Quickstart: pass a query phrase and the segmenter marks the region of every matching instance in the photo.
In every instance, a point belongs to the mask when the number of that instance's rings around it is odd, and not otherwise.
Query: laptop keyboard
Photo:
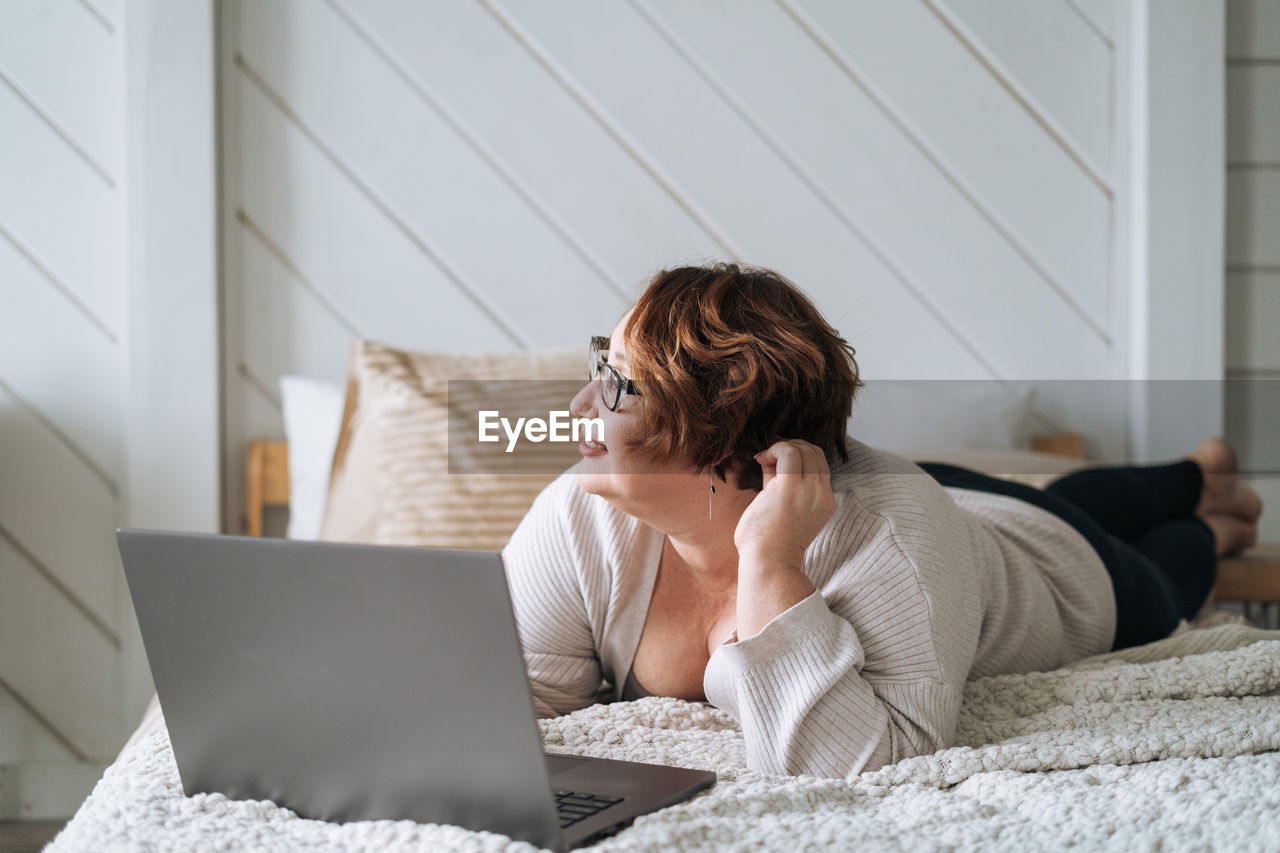
[[[621,802],[623,798],[599,794],[593,794],[560,790],[555,790],[554,794],[561,828],[566,828],[611,806]]]

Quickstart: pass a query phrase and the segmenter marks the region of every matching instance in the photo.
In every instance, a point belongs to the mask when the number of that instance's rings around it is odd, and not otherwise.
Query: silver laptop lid
[[[130,590],[185,792],[221,792],[231,798],[270,799],[306,817],[337,821],[385,819],[448,823],[502,833],[548,847],[562,846],[502,564],[498,554],[121,530],[117,537]]]

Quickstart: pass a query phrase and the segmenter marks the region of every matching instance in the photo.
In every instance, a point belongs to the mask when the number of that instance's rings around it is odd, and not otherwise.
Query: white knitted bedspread
[[[743,737],[731,717],[710,707],[661,698],[594,706],[541,724],[548,750],[716,770],[719,783],[695,799],[648,816],[593,850],[695,850],[836,848],[867,850],[1029,850],[1081,845],[1086,849],[1141,850],[1278,850],[1280,841],[1280,633],[1233,624],[1192,630],[1184,623],[1174,635],[1157,643],[1087,659],[1057,672],[979,679],[968,684],[954,747],[864,774],[852,781],[762,775],[746,769]],[[117,759],[48,851],[390,851],[533,849],[504,837],[443,826],[388,821],[333,824],[301,818],[267,801],[231,801],[220,795],[184,796],[163,723]]]

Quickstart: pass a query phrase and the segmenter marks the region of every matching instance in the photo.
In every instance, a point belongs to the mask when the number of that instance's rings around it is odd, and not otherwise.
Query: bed
[[[605,704],[539,723],[547,750],[709,769],[719,774],[718,785],[692,800],[643,818],[598,848],[690,850],[835,846],[880,849],[1041,849],[1077,845],[1101,849],[1280,849],[1280,699],[1280,631],[1267,631],[1212,606],[1216,600],[1280,602],[1280,553],[1262,550],[1222,562],[1215,595],[1197,617],[1160,642],[1086,659],[1052,672],[976,679],[967,686],[954,746],[845,780],[768,776],[748,769],[741,733],[732,718],[710,706],[663,698]],[[424,507],[402,491],[403,482],[439,480],[440,465],[463,464],[434,450],[406,454],[403,429],[447,418],[448,375],[509,376],[514,364],[492,360],[476,363],[410,354],[358,342],[332,443],[327,445],[328,497],[318,536],[390,543],[491,547],[511,531],[476,525],[474,507],[493,499],[493,488],[514,489],[530,501],[547,478],[545,471],[493,473],[461,480],[466,489],[432,494]],[[220,795],[184,796],[158,704],[49,850],[54,852],[90,850],[503,850],[529,847],[504,837],[406,821],[333,824],[304,819],[270,802],[231,801]],[[307,442],[290,434],[291,442],[253,440],[246,451],[246,528],[261,536],[272,509],[302,502],[297,481],[314,474],[299,454]],[[1019,454],[972,447],[949,458],[1038,484],[1082,462],[1086,442],[1077,434],[1040,434]],[[548,381],[580,372],[580,354],[562,353],[541,359],[527,378]],[[950,435],[965,432],[965,424],[950,422]],[[990,435],[989,420],[974,428]]]

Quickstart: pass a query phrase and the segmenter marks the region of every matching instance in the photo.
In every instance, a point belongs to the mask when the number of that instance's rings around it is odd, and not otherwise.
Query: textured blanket
[[[762,775],[746,769],[743,736],[730,716],[707,706],[660,698],[597,706],[540,723],[548,750],[714,769],[720,780],[709,792],[645,818],[593,850],[794,849],[824,846],[865,850],[1027,850],[1082,845],[1087,849],[1143,850],[1168,849],[1276,850],[1280,842],[1280,633],[1236,625],[1191,629],[1184,623],[1171,638],[1137,648],[1094,657],[1054,672],[978,679],[968,684],[954,748],[906,760],[848,781]],[[183,796],[166,731],[162,723],[119,757],[48,851],[169,850],[369,851],[533,849],[504,837],[443,826],[384,821],[338,825],[304,819],[269,802],[231,801],[219,795]]]

